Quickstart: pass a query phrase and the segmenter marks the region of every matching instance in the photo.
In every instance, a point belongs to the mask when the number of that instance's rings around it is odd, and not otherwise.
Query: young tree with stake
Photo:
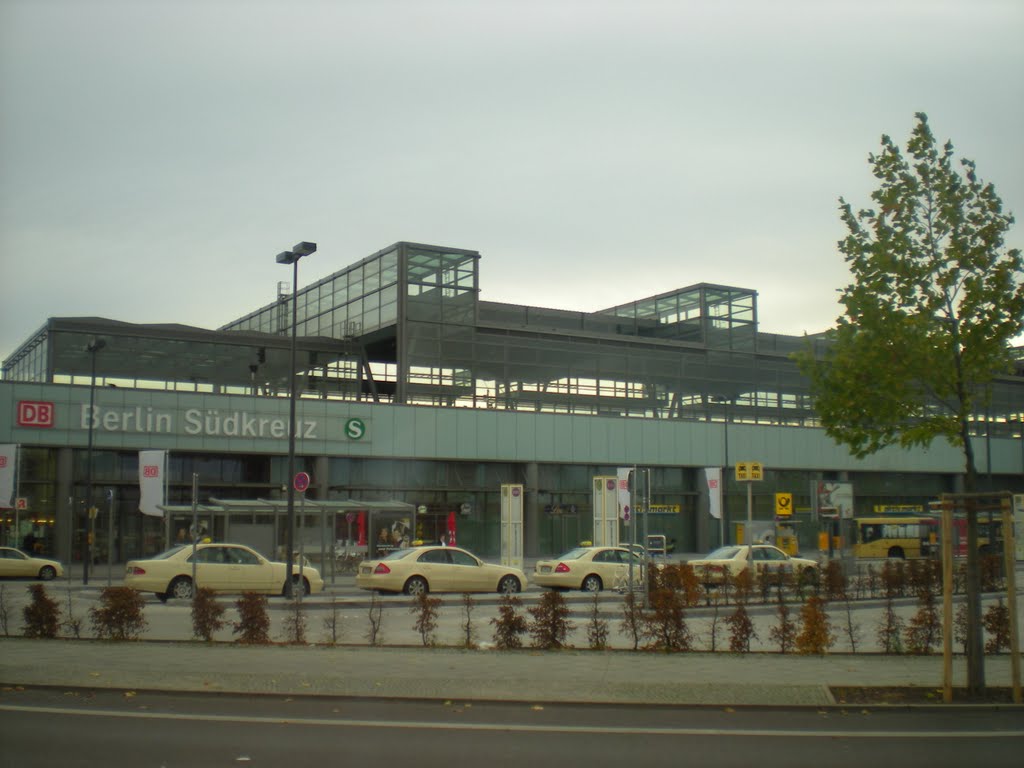
[[[883,136],[881,153],[869,157],[879,188],[871,194],[874,207],[858,211],[841,198],[841,217],[849,233],[838,245],[853,274],[853,282],[840,292],[845,310],[819,358],[811,347],[796,356],[801,368],[810,378],[815,407],[829,435],[861,458],[888,446],[923,447],[942,439],[963,450],[965,492],[976,490],[977,469],[970,437],[970,421],[988,405],[993,379],[1012,370],[1011,342],[1024,332],[1024,262],[1019,249],[1006,248],[1004,239],[1014,221],[991,185],[981,181],[971,160],[954,167],[952,143],[938,146],[924,114],[919,112],[905,153],[887,136]],[[975,692],[984,688],[981,625],[977,512],[969,508],[967,585],[970,631],[968,643],[968,687]]]

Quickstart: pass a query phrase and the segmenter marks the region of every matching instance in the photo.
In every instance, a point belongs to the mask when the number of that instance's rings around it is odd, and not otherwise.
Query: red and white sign
[[[25,497],[17,497],[15,506],[17,510],[22,511],[28,511],[28,499]]]
[[[305,492],[308,488],[310,484],[310,477],[308,473],[304,472],[298,472],[294,478],[294,489],[300,492]]]
[[[139,451],[139,478],[140,492],[139,511],[146,515],[161,517],[165,514],[160,508],[164,503],[165,490],[162,478],[165,474],[167,458],[166,451],[161,450]]]
[[[54,403],[39,401],[19,401],[17,407],[17,425],[23,427],[50,428],[54,427]]]

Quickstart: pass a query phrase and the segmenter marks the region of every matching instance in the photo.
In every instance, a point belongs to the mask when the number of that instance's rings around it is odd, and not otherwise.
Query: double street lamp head
[[[293,250],[279,253],[276,258],[276,262],[280,264],[293,264],[298,261],[301,257],[310,255],[316,251],[317,247],[315,243],[303,241],[294,246]]]

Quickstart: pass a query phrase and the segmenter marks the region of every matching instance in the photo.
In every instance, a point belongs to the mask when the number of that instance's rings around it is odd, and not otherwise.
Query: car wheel
[[[48,581],[52,580],[56,578],[56,569],[51,566],[43,566],[40,570],[38,575],[39,579],[44,581]]]
[[[597,574],[592,574],[585,577],[581,585],[581,590],[585,592],[597,592],[603,590],[603,584],[601,579]]]
[[[193,595],[192,582],[190,578],[186,577],[177,577],[171,582],[166,596],[184,600],[190,600]]]
[[[497,592],[504,594],[515,594],[520,592],[521,588],[521,584],[518,578],[512,575],[505,575],[499,582]]]
[[[405,583],[404,590],[404,594],[412,596],[420,596],[428,593],[429,589],[427,581],[423,577],[413,576]]]
[[[887,557],[892,558],[901,559],[905,559],[905,553],[901,547],[895,546],[897,547],[891,547],[887,553]]]
[[[156,596],[161,603],[165,603],[168,601],[169,597],[168,593],[161,593],[157,592]]]

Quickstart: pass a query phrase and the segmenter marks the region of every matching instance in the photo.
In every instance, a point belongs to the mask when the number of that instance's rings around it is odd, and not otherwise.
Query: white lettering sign
[[[257,416],[243,411],[221,411],[217,409],[187,409],[181,415],[180,429],[177,425],[174,412],[158,410],[152,407],[115,408],[81,405],[80,428],[121,433],[173,434],[179,431],[189,436],[284,439],[289,436],[289,419],[284,417]],[[318,440],[321,435],[320,421],[313,419],[297,419],[296,424],[296,438]],[[347,436],[353,439],[361,438],[366,426],[360,421],[357,433],[346,430]]]

